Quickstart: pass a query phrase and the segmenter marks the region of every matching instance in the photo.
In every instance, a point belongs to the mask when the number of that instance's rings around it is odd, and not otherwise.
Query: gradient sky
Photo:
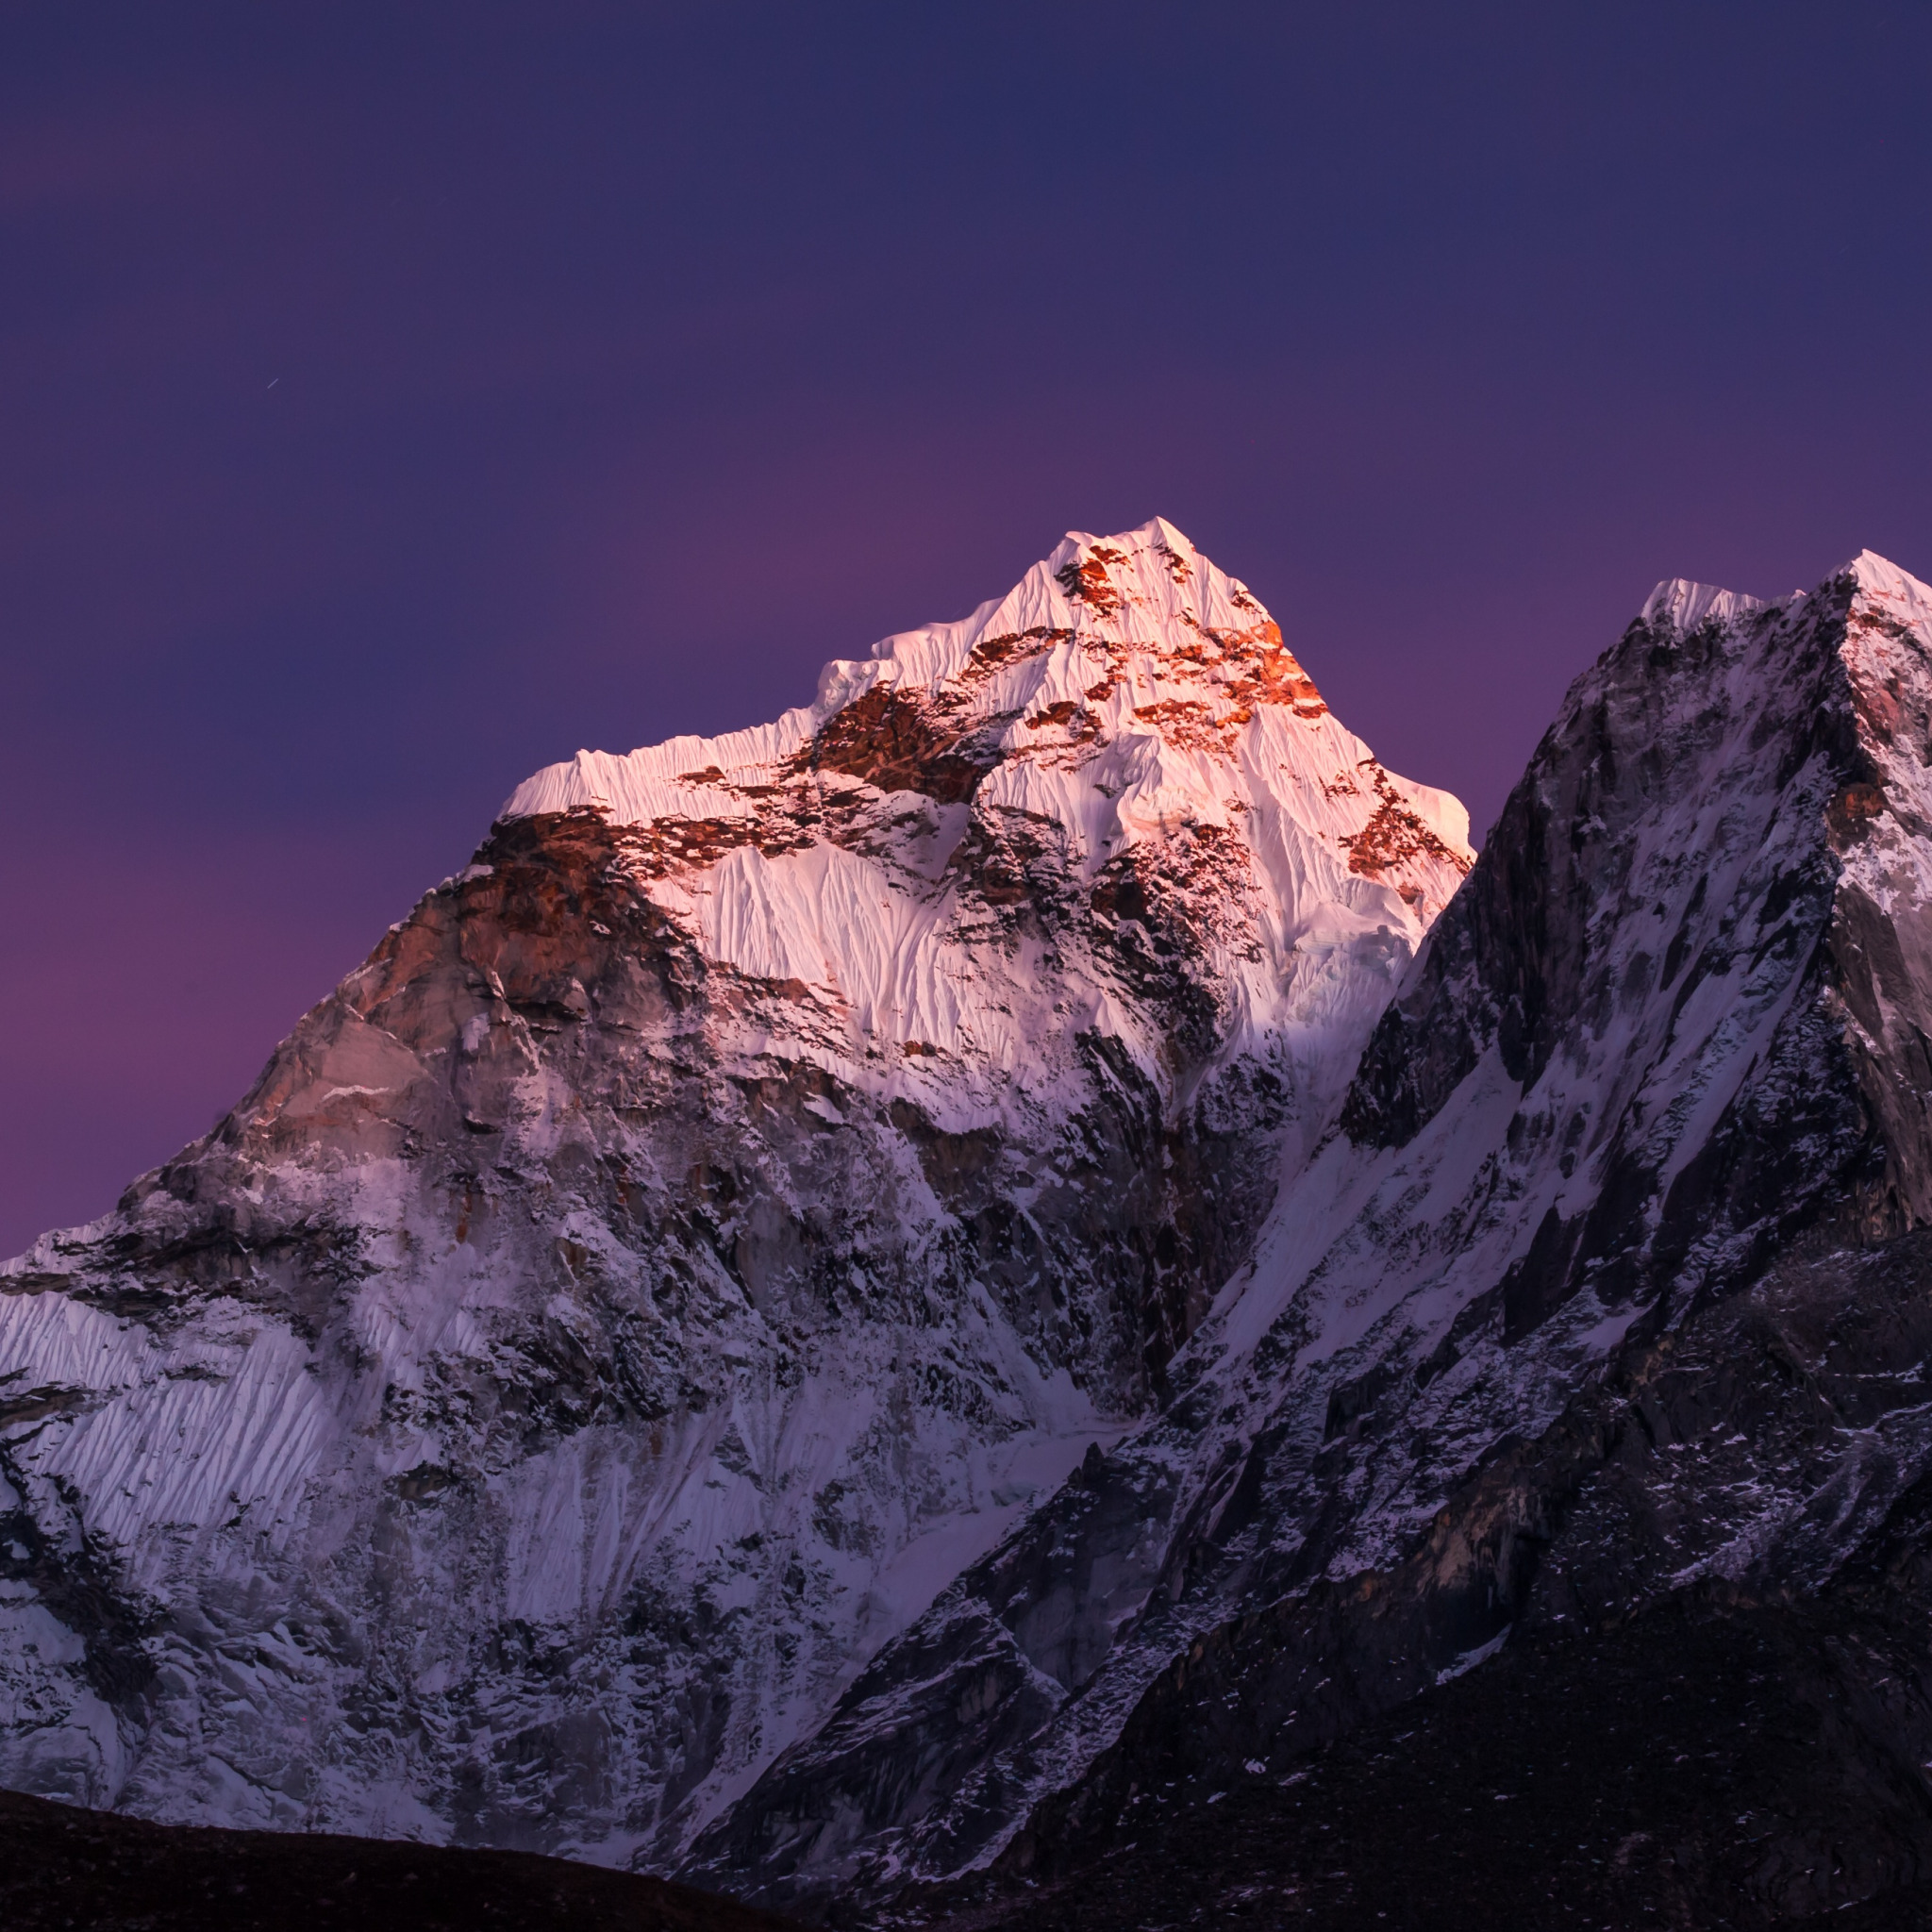
[[[1932,576],[1932,8],[1912,4],[1246,6],[449,4],[0,4],[0,1253],[93,1214],[239,1098],[276,1040],[429,885],[463,862],[515,782],[554,758],[759,721],[808,696],[820,661],[1002,591],[1069,526],[1109,532],[1163,513],[1267,601],[1330,704],[1398,771],[1457,790],[1487,826],[1572,677],[1668,574],[1781,594],[1869,546]]]

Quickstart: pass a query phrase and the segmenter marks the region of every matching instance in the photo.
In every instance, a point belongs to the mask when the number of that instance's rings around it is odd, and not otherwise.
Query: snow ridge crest
[[[1685,578],[1660,580],[1641,608],[1638,620],[1650,628],[1667,628],[1680,635],[1689,635],[1709,621],[1726,626],[1737,619],[1765,608],[1765,600]]]
[[[1245,584],[1219,570],[1170,522],[1158,516],[1133,531],[1104,537],[1073,530],[1003,597],[988,600],[964,619],[924,625],[882,639],[863,658],[834,660],[822,668],[812,704],[789,710],[774,723],[707,739],[688,735],[623,754],[586,750],[526,779],[501,808],[503,821],[589,807],[633,824],[692,810],[732,813],[734,789],[780,781],[832,719],[875,692],[944,698],[957,723],[995,721],[1056,705],[1095,721],[1091,737],[1159,734],[1178,717],[1163,698],[1226,712],[1239,708],[1239,695],[1224,704],[1224,687],[1241,682],[1233,657],[1243,655],[1264,675],[1270,701],[1287,700],[1307,719],[1326,711],[1317,690],[1283,645],[1279,627]],[[1029,730],[1016,724],[1007,737],[1013,745],[1028,741]],[[1174,679],[1195,688],[1169,692],[1154,687]]]

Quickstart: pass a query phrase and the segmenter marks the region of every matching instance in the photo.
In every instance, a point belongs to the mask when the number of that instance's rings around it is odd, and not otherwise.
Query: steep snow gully
[[[554,765],[517,790],[481,849],[293,1031],[237,1110],[92,1225],[48,1236],[0,1272],[0,1783],[167,1820],[357,1831],[544,1850],[684,1874],[804,1910],[1049,1870],[1144,1807],[1158,1776],[1258,1776],[1564,1621],[1569,1631],[1714,1582],[1824,1591],[1896,1524],[1932,1453],[1909,1356],[1925,1283],[1913,1230],[1932,1216],[1932,591],[1871,555],[1782,605],[1669,583],[1573,691],[1473,870],[1459,807],[1387,771],[1333,716],[1254,596],[1161,521],[1115,538],[1073,535],[1003,599],[826,668],[814,703],[759,729]],[[1637,1520],[1610,1507],[1668,1354],[1703,1347],[1722,1362],[1793,1361],[1809,1401],[1856,1385],[1863,1409],[1808,1436],[1768,1396],[1728,1452],[1738,1468]],[[1803,1361],[1878,1284],[1893,1314],[1868,1369]],[[1746,1307],[1780,1342],[1738,1341]]]

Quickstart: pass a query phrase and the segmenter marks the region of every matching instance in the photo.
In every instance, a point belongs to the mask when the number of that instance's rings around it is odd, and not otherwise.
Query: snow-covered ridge
[[[1772,601],[1682,577],[1660,581],[1640,609],[1638,621],[1645,625],[1688,634],[1709,623],[1724,630],[1740,619],[1769,608]],[[1864,595],[1896,607],[1914,622],[1931,608],[1927,587],[1897,565],[1869,549],[1860,551],[1827,581],[1842,578],[1853,582]],[[1801,603],[1807,593],[1796,590],[1786,602]]]
[[[620,822],[755,817],[759,791],[785,779],[828,721],[872,691],[952,692],[958,733],[990,721],[1002,727],[989,748],[1006,761],[1046,763],[1038,753],[1063,750],[1061,731],[1041,739],[1041,717],[1057,707],[1077,715],[1088,755],[1049,761],[1093,769],[1090,782],[1105,791],[1115,776],[1141,788],[1144,758],[1128,749],[1101,768],[1099,749],[1122,740],[1155,754],[1161,776],[1214,820],[1224,817],[1224,798],[1179,759],[1158,759],[1159,748],[1216,749],[1264,697],[1309,723],[1327,714],[1318,691],[1282,644],[1278,626],[1243,583],[1221,571],[1164,518],[1108,538],[1073,531],[1003,598],[987,602],[966,619],[896,634],[875,644],[869,658],[826,664],[812,706],[790,710],[774,724],[708,739],[682,737],[621,755],[587,750],[525,780],[501,808],[505,820],[591,807]],[[1414,808],[1452,853],[1469,858],[1467,813],[1453,797],[1431,787],[1405,786]],[[1072,822],[1082,816],[1057,788],[1035,777],[1008,802]]]
[[[1648,626],[1664,627],[1688,634],[1708,622],[1724,626],[1748,612],[1763,608],[1763,600],[1707,584],[1681,578],[1660,581],[1641,608],[1638,620]]]

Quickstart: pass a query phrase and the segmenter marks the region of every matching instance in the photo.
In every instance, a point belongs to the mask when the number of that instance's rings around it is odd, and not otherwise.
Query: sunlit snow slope
[[[50,1235],[0,1272],[0,1781],[170,1819],[412,1834],[667,1864],[792,1740],[811,1733],[869,1658],[1080,1464],[1164,1398],[1174,1355],[1251,1253],[1284,1173],[1306,1161],[1415,946],[1468,870],[1465,816],[1451,798],[1392,776],[1332,717],[1254,596],[1159,521],[1109,540],[1073,535],[1004,599],[826,670],[815,704],[761,729],[554,765],[518,790],[471,866],[435,890],[286,1041],[236,1111],[90,1226]]]
[[[1268,1770],[1492,1654],[1560,1564],[1573,1566],[1543,1614],[1616,1615],[1679,1576],[1725,1575],[1772,1591],[1816,1584],[1932,1463],[1921,1380],[1886,1412],[1875,1369],[1856,1427],[1815,1414],[1804,1455],[1734,1437],[1724,1475],[1579,1555],[1563,1529],[1622,1433],[1668,1441],[1672,1424],[1646,1390],[1662,1380],[1681,1326],[1750,1290],[1781,1259],[1813,1270],[1776,1305],[1796,1338],[1759,1350],[1822,1388],[1854,1380],[1790,1311],[1827,1334],[1863,1281],[1903,1296],[1891,1325],[1908,1339],[1911,1267],[1857,1260],[1932,1217],[1932,591],[1868,553],[1810,593],[1775,606],[1683,582],[1661,585],[1625,634],[1574,687],[1476,861],[1376,1026],[1349,1090],[1209,1313],[1168,1369],[1162,1412],[1105,1452],[871,1663],[817,1733],[785,1753],[699,1847],[692,1871],[783,1900],[880,1890],[994,1867],[1009,1875],[1133,1826],[1185,1774],[1208,1790]],[[1733,1395],[1764,1369],[1740,1344],[1736,1365],[1710,1371]]]

